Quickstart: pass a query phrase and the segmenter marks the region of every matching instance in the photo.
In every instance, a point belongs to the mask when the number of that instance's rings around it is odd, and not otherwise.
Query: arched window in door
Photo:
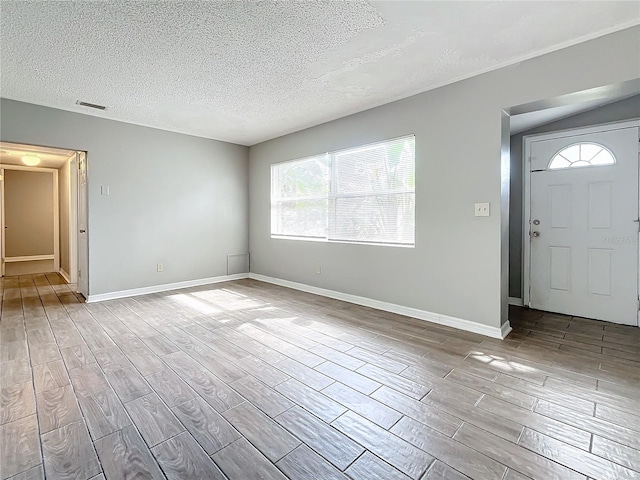
[[[564,148],[553,157],[549,165],[549,169],[553,170],[574,167],[588,167],[595,166],[612,165],[616,163],[615,157],[607,148],[602,145],[594,143],[577,143]]]

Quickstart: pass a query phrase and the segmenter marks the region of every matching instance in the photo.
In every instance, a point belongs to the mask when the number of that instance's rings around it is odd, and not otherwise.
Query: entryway
[[[87,199],[86,166],[86,152],[21,144],[2,142],[0,146],[0,178],[1,232],[0,239],[2,276],[8,276],[50,273],[58,273],[83,296],[88,297]]]
[[[533,136],[525,138],[525,158],[528,163],[525,173],[525,217],[524,222],[525,248],[524,303],[534,309],[630,325],[638,325],[638,231],[639,205],[638,154],[640,122],[634,121]]]

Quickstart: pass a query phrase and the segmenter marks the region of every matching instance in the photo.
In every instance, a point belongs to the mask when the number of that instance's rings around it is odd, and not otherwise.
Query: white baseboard
[[[174,290],[235,280],[248,278],[249,274],[244,273],[240,274],[236,274],[185,281],[159,285],[138,288],[105,293],[101,294],[91,295],[87,298],[87,303],[91,303],[115,299]]]
[[[509,321],[508,321],[501,325],[501,338],[503,339],[507,337],[508,335],[512,330],[512,328]]]
[[[68,273],[61,268],[60,267],[59,273],[65,280],[69,285],[71,283],[70,276]]]
[[[509,322],[504,323],[501,328],[488,326],[467,320],[404,306],[335,291],[254,273],[249,273],[249,278],[310,293],[364,306],[415,318],[495,338],[503,339],[511,330]]]
[[[509,305],[522,307],[523,305],[524,307],[523,299],[521,298],[513,297],[509,297],[508,299]]]

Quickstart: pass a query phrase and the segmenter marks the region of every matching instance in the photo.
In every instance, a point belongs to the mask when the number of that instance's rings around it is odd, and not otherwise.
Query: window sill
[[[302,237],[294,236],[276,235],[271,234],[271,239],[280,240],[292,240],[318,243],[333,244],[343,244],[358,245],[382,247],[407,248],[415,248],[415,244],[400,244],[388,243],[368,242],[364,242],[341,240],[329,240],[325,238],[311,237]]]

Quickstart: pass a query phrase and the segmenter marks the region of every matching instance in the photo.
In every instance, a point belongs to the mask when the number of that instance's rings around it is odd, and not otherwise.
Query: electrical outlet
[[[315,273],[319,275],[321,274],[321,265],[316,265],[315,268]]]
[[[475,203],[475,216],[478,217],[486,217],[490,216],[490,203]]]
[[[163,264],[159,263],[158,265],[157,263],[157,272],[163,272]]]

